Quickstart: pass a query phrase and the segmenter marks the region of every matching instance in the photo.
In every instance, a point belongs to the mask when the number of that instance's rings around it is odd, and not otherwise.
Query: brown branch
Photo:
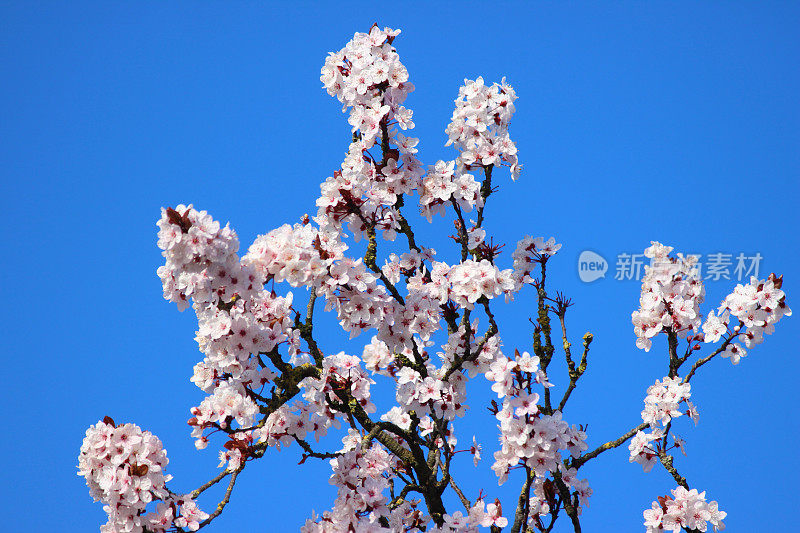
[[[290,400],[300,392],[298,385],[301,381],[307,377],[319,377],[319,369],[311,364],[307,363],[296,367],[291,367],[287,370],[283,371],[281,375],[273,380],[278,388],[269,400],[267,406],[261,406],[261,413],[265,415],[269,415]]]
[[[669,377],[673,378],[677,376],[677,372],[681,363],[680,359],[677,354],[678,339],[677,334],[672,328],[667,328],[668,342],[670,360],[669,367]]]
[[[572,461],[571,466],[578,469],[588,461],[608,450],[618,447],[634,436],[638,432],[648,427],[648,423],[642,423],[629,431],[617,439],[606,443],[600,446],[594,450]]]
[[[689,486],[685,478],[679,474],[673,465],[673,457],[661,449],[658,453],[659,458],[661,463],[667,471],[673,477],[677,484],[683,487],[688,490]]]
[[[534,351],[540,360],[540,367],[543,373],[547,376],[547,369],[554,353],[554,348],[552,343],[550,319],[548,313],[549,307],[545,302],[547,298],[547,294],[545,289],[546,277],[546,260],[542,259],[540,264],[541,266],[541,280],[536,284],[537,294],[537,305],[538,315],[537,322],[539,327],[535,328],[534,337]],[[546,414],[552,414],[550,390],[547,386],[544,391],[544,407],[543,412]],[[540,330],[544,335],[545,344],[542,346],[539,334]]]
[[[561,496],[562,505],[566,513],[571,519],[575,533],[581,533],[581,527],[576,507],[573,503],[569,490],[562,478],[560,472],[554,470],[552,473],[555,484]]]
[[[198,529],[202,528],[209,524],[214,519],[222,513],[229,501],[235,484],[239,474],[243,469],[246,463],[243,462],[238,468],[231,473],[231,478],[224,496],[213,513],[211,513],[207,519],[200,523]]]
[[[490,325],[490,330],[497,332],[498,330],[498,326],[495,320],[495,318],[490,308],[490,300],[485,296],[480,296],[482,297],[477,301],[482,304],[485,312],[488,318]]]
[[[316,342],[313,336],[313,320],[315,304],[317,298],[316,287],[312,286],[307,307],[305,323],[300,323],[297,317],[295,321],[295,326],[300,332],[301,336],[306,342],[318,368],[322,368],[323,355]]]
[[[292,435],[294,439],[300,446],[305,452],[304,456],[311,457],[321,459],[329,459],[338,457],[343,454],[340,452],[315,452],[308,443],[308,442],[303,439],[301,439],[295,435]]]
[[[524,483],[518,500],[518,504],[516,509],[514,521],[511,529],[511,533],[520,533],[527,522],[528,508],[528,503],[531,484],[535,476],[532,473],[529,467],[526,467],[526,479]]]
[[[436,478],[436,471],[431,469],[428,465],[427,460],[415,437],[416,433],[407,432],[395,425],[387,422],[374,423],[355,398],[346,403],[349,410],[362,427],[372,434],[374,431],[374,438],[400,459],[411,469],[416,472],[419,486],[431,516],[439,527],[444,523],[443,517],[446,512],[439,487]],[[387,431],[397,435],[407,443],[410,449],[406,449],[393,437],[389,435]],[[376,426],[380,426],[378,430],[374,430]]]
[[[587,331],[583,338],[583,345],[584,349],[579,366],[576,369],[569,353],[568,342],[566,338],[566,331],[563,316],[561,318],[564,344],[568,362],[570,381],[568,387],[559,403],[558,410],[562,412],[573,390],[575,389],[577,382],[586,370],[589,347],[593,339],[593,335]]]
[[[484,219],[484,211],[488,197],[493,193],[491,184],[492,172],[494,165],[484,166],[484,173],[485,177],[481,186],[480,193],[483,199],[482,204],[477,211],[477,227],[481,227]]]
[[[470,353],[469,348],[469,338],[466,341],[466,353],[462,356],[456,356],[453,362],[444,375],[441,380],[446,382],[452,374],[460,369],[464,362],[471,361],[477,358],[486,342],[491,338],[497,334],[496,326],[492,326],[490,322],[490,326],[483,337],[479,341],[473,353]],[[467,323],[467,330],[464,334],[469,337],[469,326]],[[465,311],[465,317],[468,317],[467,309]]]
[[[415,236],[408,222],[402,214],[400,209],[404,204],[404,200],[402,195],[399,195],[396,203],[395,204],[395,208],[397,215],[397,220],[400,226],[400,233],[404,234],[408,242],[408,246],[410,250],[421,251],[415,240]]]
[[[224,470],[216,476],[200,487],[196,489],[190,493],[190,498],[195,499],[206,490],[216,484],[220,481],[232,473],[228,470]]]
[[[696,361],[692,366],[687,374],[681,383],[688,383],[698,369],[707,363],[719,354],[726,350],[727,346],[736,338],[738,337],[738,334],[734,334],[727,339],[712,353]]]
[[[459,222],[458,233],[459,238],[458,241],[461,245],[461,260],[462,262],[466,260],[468,256],[468,238],[466,225],[460,208],[454,198],[451,198],[451,202],[453,206]]]
[[[455,482],[455,480],[451,477],[449,481],[450,487],[451,485],[454,490],[462,503],[463,504],[468,513],[472,506],[468,498],[464,495],[462,491]]]

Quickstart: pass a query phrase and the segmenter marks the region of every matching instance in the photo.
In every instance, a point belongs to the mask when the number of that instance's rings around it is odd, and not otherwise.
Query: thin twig
[[[589,460],[608,450],[618,447],[634,436],[637,432],[645,429],[649,425],[646,423],[642,423],[629,431],[617,439],[606,443],[600,446],[594,450],[580,457],[572,462],[571,466],[578,469]]]
[[[195,499],[206,490],[216,484],[220,481],[232,473],[228,470],[226,470],[221,472],[216,476],[200,487],[196,489],[190,493],[190,498]]]
[[[198,529],[202,528],[209,524],[214,519],[222,513],[229,501],[236,481],[240,472],[244,469],[245,462],[240,467],[232,472],[228,487],[223,498],[217,506],[214,512],[210,514],[208,518],[201,523],[199,525]]]
[[[738,335],[732,335],[719,346],[715,351],[708,355],[696,361],[692,366],[687,374],[683,379],[682,383],[688,383],[692,377],[699,368],[707,363],[716,356],[724,351],[727,347]]]
[[[471,504],[468,498],[464,495],[462,491],[458,486],[453,478],[451,476],[449,483],[453,488],[462,503],[468,512],[471,508]]]

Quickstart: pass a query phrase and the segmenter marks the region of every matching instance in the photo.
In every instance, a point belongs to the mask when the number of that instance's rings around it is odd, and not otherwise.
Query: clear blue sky
[[[375,22],[404,30],[395,43],[417,89],[410,97],[424,164],[454,157],[443,132],[463,77],[508,78],[520,97],[511,129],[527,171],[515,185],[500,172],[500,190],[487,210],[488,233],[507,245],[504,262],[523,234],[554,236],[565,246],[551,264],[551,284],[577,301],[568,317],[574,344],[587,329],[595,335],[589,370],[564,415],[571,423],[587,423],[592,447],[639,423],[646,387],[666,373],[663,339],[649,354],[636,349],[629,315],[638,305],[639,284],[607,277],[587,285],[577,278],[577,256],[590,248],[613,263],[617,254],[640,252],[653,238],[693,253],[762,254],[761,275],[783,271],[790,305],[800,309],[797,229],[800,168],[800,32],[800,7],[788,2],[449,3],[440,5],[337,2],[329,5],[192,2],[161,3],[3,2],[0,8],[0,205],[3,215],[3,359],[6,375],[0,499],[6,504],[6,530],[95,532],[105,518],[74,471],[85,428],[107,414],[119,421],[133,421],[159,435],[168,450],[174,490],[190,490],[216,472],[216,447],[197,453],[184,423],[203,396],[188,380],[199,353],[193,338],[195,319],[161,299],[155,224],[161,206],[190,203],[235,226],[245,247],[258,235],[313,210],[319,183],[340,166],[350,132],[339,105],[320,88],[319,73],[324,57]],[[716,360],[693,380],[693,399],[702,412],[699,427],[680,420],[677,432],[687,440],[689,456],[675,459],[684,476],[728,512],[729,531],[783,531],[796,520],[798,461],[798,316],[781,321],[776,332],[736,367]],[[231,505],[210,531],[293,531],[312,513],[330,508],[334,497],[327,464],[297,464],[296,447],[269,455],[245,471]],[[596,492],[584,517],[585,531],[641,531],[642,510],[675,485],[662,468],[645,475],[622,448],[582,469]],[[502,314],[505,346],[528,348],[533,299],[530,291]],[[467,489],[501,496],[511,508],[518,484],[497,488],[488,459],[481,474],[465,467]],[[491,415],[474,403],[477,424],[460,430],[463,443],[476,433],[490,456],[496,433]],[[726,295],[736,282],[708,282],[706,312]],[[439,219],[433,230],[450,232],[450,222]],[[342,338],[331,336],[331,346],[348,347]],[[452,261],[454,247],[439,250]],[[488,388],[482,377],[472,387]]]

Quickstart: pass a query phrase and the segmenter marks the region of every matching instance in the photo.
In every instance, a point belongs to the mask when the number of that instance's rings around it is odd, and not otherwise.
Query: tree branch
[[[707,363],[719,354],[726,350],[727,346],[739,335],[735,334],[726,339],[715,351],[708,355],[697,360],[692,366],[687,374],[681,383],[688,383],[698,369]]]
[[[526,466],[526,479],[524,483],[518,499],[518,504],[516,508],[514,521],[511,529],[511,533],[520,533],[527,522],[528,508],[528,503],[530,491],[530,487],[534,477],[529,467]]]
[[[239,468],[233,471],[226,491],[223,498],[219,503],[213,513],[211,513],[207,519],[200,523],[198,529],[200,529],[211,523],[214,519],[222,513],[229,501],[235,484],[239,474],[243,469],[246,463],[243,462]]]
[[[618,447],[634,436],[637,432],[645,429],[649,425],[646,423],[642,423],[615,440],[607,442],[594,450],[572,461],[571,466],[578,469],[587,462],[602,453],[611,449]]]

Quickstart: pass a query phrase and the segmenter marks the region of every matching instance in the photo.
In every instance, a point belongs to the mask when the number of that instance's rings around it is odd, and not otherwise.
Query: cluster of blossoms
[[[732,293],[725,298],[716,313],[710,312],[703,326],[704,339],[706,343],[717,342],[723,336],[729,333],[729,324],[731,316],[737,318],[740,323],[733,328],[739,339],[748,349],[763,342],[764,334],[771,334],[774,330],[774,326],[782,317],[791,315],[791,309],[786,305],[785,294],[782,290],[782,278],[771,274],[766,280],[759,280],[752,276],[748,285],[738,284]],[[734,365],[738,364],[739,360],[747,354],[745,348],[736,342],[729,342],[721,356],[729,357]]]
[[[535,475],[533,495],[530,499],[530,510],[529,523],[532,528],[538,521],[538,517],[549,514],[551,504],[555,502],[554,494],[545,490],[548,475],[559,472],[565,485],[577,494],[580,506],[586,506],[592,491],[586,479],[578,480],[576,468],[565,468],[560,451],[568,451],[573,458],[577,458],[588,448],[584,431],[563,421],[560,410],[548,415],[540,412],[538,405],[539,395],[531,390],[532,383],[536,383],[547,387],[551,385],[539,367],[539,357],[517,352],[513,360],[499,355],[490,366],[485,378],[493,382],[492,388],[503,401],[502,408],[497,411],[496,417],[500,423],[500,435],[501,449],[494,454],[495,462],[492,468],[498,476],[501,485],[507,480],[511,468],[521,464],[530,469]]]
[[[268,417],[264,426],[255,432],[259,441],[273,447],[290,444],[295,439],[305,439],[307,434],[312,433],[317,440],[326,434],[330,426],[341,427],[336,417],[338,413],[331,409],[331,403],[347,404],[352,397],[366,413],[373,413],[377,410],[370,398],[370,386],[375,383],[361,366],[361,359],[341,352],[324,358],[319,376],[309,376],[300,381],[299,386],[303,391],[303,396],[307,403],[298,401],[281,406]]]
[[[341,326],[352,338],[369,329],[377,329],[378,339],[384,342],[393,350],[416,347],[416,335],[425,340],[439,328],[440,315],[438,291],[431,291],[430,284],[413,285],[410,280],[408,296],[403,300],[389,294],[379,275],[368,270],[362,259],[354,260],[345,257],[330,268],[330,275],[316,291],[317,295],[326,297],[326,310],[335,309]],[[385,279],[398,281],[402,268],[399,264],[389,263],[383,269]],[[419,271],[414,277],[419,281],[423,275]]]
[[[748,285],[737,285],[732,294],[727,296],[716,312],[711,311],[703,324],[699,308],[704,298],[704,288],[696,267],[696,258],[679,254],[675,258],[669,255],[672,249],[654,241],[644,254],[651,259],[643,280],[640,307],[632,316],[638,347],[649,351],[652,337],[665,330],[689,339],[691,349],[699,349],[699,345],[691,346],[692,341],[716,342],[725,337],[721,356],[730,358],[735,365],[747,352],[735,339],[750,347],[763,341],[763,335],[774,332],[774,325],[783,316],[792,314],[785,302],[785,295],[781,289],[782,279],[771,274],[767,280],[759,280],[753,277]],[[647,473],[667,450],[666,441],[671,419],[688,414],[697,423],[698,410],[689,400],[691,395],[689,381],[676,376],[657,381],[648,390],[641,419],[650,426],[650,432],[638,431],[629,443],[630,461],[639,463]],[[673,497],[660,498],[645,514],[647,532],[693,530],[706,531],[710,522],[716,530],[723,530],[725,513],[718,511],[716,502],[706,503],[704,493],[679,487],[673,491]],[[683,449],[684,441],[674,434],[675,447]],[[738,319],[739,323],[730,328],[731,317]]]
[[[511,167],[512,179],[518,179],[522,168],[518,163],[516,146],[510,138],[508,130],[509,121],[515,110],[513,102],[517,98],[513,89],[503,80],[501,84],[485,85],[481,77],[474,81],[466,80],[460,89],[452,119],[446,130],[449,138],[446,145],[454,144],[460,153],[456,160],[447,162],[440,160],[430,167],[418,186],[421,214],[430,221],[435,214],[445,215],[447,204],[452,203],[467,213],[478,207],[482,207],[484,199],[481,193],[481,185],[468,170],[475,168],[491,169],[495,165],[506,164]],[[477,247],[483,236],[471,238],[470,250]]]
[[[434,529],[433,532],[473,533],[477,531],[477,526],[503,528],[508,525],[508,519],[502,516],[502,507],[497,499],[494,503],[485,504],[484,499],[478,499],[474,505],[470,508],[467,516],[463,516],[460,512],[456,512],[453,516],[445,515],[444,520],[444,524],[441,529]]]
[[[247,396],[243,389],[233,381],[222,383],[214,389],[213,394],[204,399],[199,406],[191,409],[193,417],[188,424],[193,427],[192,435],[196,440],[195,444],[200,449],[205,448],[208,442],[207,438],[203,437],[203,430],[216,425],[222,429],[228,429],[234,420],[243,428],[252,426],[259,409],[255,402]]]
[[[654,427],[659,423],[663,426],[667,425],[671,419],[683,415],[679,409],[680,403],[686,402],[690,412],[695,412],[694,406],[688,400],[691,396],[691,387],[689,383],[683,383],[680,378],[663,377],[663,381],[656,380],[655,384],[647,388],[647,395],[644,401],[646,407],[642,412],[642,420]]]
[[[435,261],[431,259],[431,267],[429,272],[418,270],[416,274],[408,279],[407,287],[411,292],[420,294],[432,299],[443,305],[447,303],[450,296],[450,285],[449,274],[451,270],[450,266],[443,262]]]
[[[704,301],[705,289],[696,267],[697,256],[684,256],[679,253],[676,258],[668,255],[674,248],[653,241],[651,246],[644,250],[645,256],[651,259],[651,265],[645,267],[640,299],[640,308],[631,315],[637,340],[636,345],[646,351],[650,350],[652,337],[663,330],[668,329],[681,337],[687,337],[690,332],[698,332],[701,323],[699,304]]]
[[[385,238],[393,239],[398,227],[398,212],[395,206],[399,195],[411,193],[417,187],[424,172],[416,156],[418,139],[404,136],[396,130],[395,125],[404,130],[413,128],[412,111],[401,105],[414,87],[408,80],[408,73],[391,43],[400,31],[374,26],[369,34],[359,33],[341,50],[328,56],[321,72],[321,80],[330,95],[335,96],[343,103],[344,109],[351,108],[349,122],[353,128],[354,138],[341,169],[321,185],[322,195],[317,201],[318,215],[315,219],[322,229],[340,232],[346,224],[357,239],[364,235],[370,225],[382,230]],[[368,152],[379,139],[385,156],[377,160]],[[396,148],[388,149],[392,140]]]
[[[452,366],[459,354],[469,353],[474,355],[461,365],[471,379],[480,374],[484,374],[489,371],[492,363],[499,358],[504,358],[501,349],[501,341],[498,334],[482,341],[477,338],[479,321],[475,319],[471,325],[462,324],[454,331],[449,334],[448,341],[437,354],[447,367]]]
[[[251,285],[253,281],[247,276],[237,276],[242,272],[237,267],[239,242],[235,233],[227,224],[224,228],[205,211],[198,211],[189,206],[179,205],[174,209],[162,209],[162,216],[158,223],[158,245],[167,262],[156,271],[163,282],[164,298],[177,304],[181,311],[187,308],[192,297],[199,308],[205,303],[220,299],[230,299],[233,295]]]
[[[420,162],[415,157],[417,140],[402,135],[392,127],[395,123],[404,129],[413,127],[408,110],[400,105],[413,87],[404,76],[395,76],[391,73],[405,72],[391,43],[398,31],[373,27],[369,34],[359,34],[342,50],[329,56],[322,73],[322,80],[329,92],[351,108],[351,121],[356,135],[341,169],[322,184],[322,194],[317,203],[319,210],[315,220],[323,231],[342,232],[345,222],[357,240],[366,233],[369,226],[382,230],[384,238],[393,239],[400,219],[398,200],[400,196],[419,190],[422,213],[429,215],[452,199],[468,211],[481,201],[478,183],[469,175],[454,177],[454,164],[438,163],[424,180]],[[330,277],[316,292],[326,298],[326,309],[336,308],[342,327],[354,336],[367,329],[378,328],[377,338],[392,351],[416,350],[415,335],[425,342],[439,327],[440,307],[450,296],[447,264],[432,262],[432,254],[414,252],[390,259],[380,272],[369,272],[363,261],[341,260],[330,268]],[[407,278],[409,294],[403,302],[389,294],[379,281],[380,273],[391,283],[398,284],[403,274]],[[380,137],[383,157],[379,160],[367,151],[374,145],[376,137]],[[426,259],[433,263],[430,272],[421,267]],[[369,74],[377,63],[378,75]],[[375,120],[364,121],[364,116],[372,116]],[[376,109],[380,110],[379,115],[369,114]]]
[[[420,251],[412,249],[411,251],[403,253],[399,256],[395,253],[391,253],[385,263],[381,270],[382,272],[391,283],[396,284],[400,282],[403,277],[407,279],[419,272],[425,261],[432,262],[435,255],[435,251],[430,249],[424,249]]]
[[[512,178],[516,179],[521,174],[521,167],[518,163],[516,146],[510,138],[508,131],[509,122],[515,110],[514,102],[517,98],[513,89],[503,79],[500,84],[495,83],[490,86],[485,85],[483,78],[479,77],[475,81],[466,79],[455,102],[456,107],[446,131],[449,138],[447,145],[454,144],[460,152],[458,160],[459,166],[468,167],[473,165],[484,166],[506,164],[511,167]]]
[[[673,418],[688,414],[697,423],[699,416],[697,409],[689,400],[691,396],[691,387],[689,383],[685,383],[678,377],[672,378],[666,377],[647,388],[647,395],[644,401],[645,407],[641,414],[643,421],[650,426],[650,432],[638,431],[629,445],[630,456],[628,461],[639,463],[645,472],[649,472],[656,463],[658,458],[658,452],[665,434],[662,428],[667,426]],[[682,447],[683,441],[675,436],[676,444]],[[680,408],[682,403],[686,404],[684,412]]]
[[[466,260],[451,268],[448,277],[451,285],[450,298],[460,307],[471,309],[475,302],[483,297],[491,299],[502,294],[509,294],[516,288],[511,269],[500,271],[497,266],[484,258],[482,261]]]
[[[441,306],[449,300],[462,307],[469,309],[482,297],[490,299],[505,293],[508,298],[520,286],[514,282],[512,269],[502,270],[487,260],[467,260],[452,267],[416,252],[391,257],[380,271],[390,283],[398,283],[404,273],[407,277],[408,295],[402,303],[388,294],[377,275],[369,271],[360,259],[356,261],[345,258],[330,267],[330,275],[317,290],[317,294],[326,298],[326,309],[335,308],[342,327],[354,336],[367,329],[378,328],[378,339],[386,343],[390,349],[401,351],[415,346],[414,335],[425,341],[440,328]],[[432,262],[430,271],[422,267],[425,260]]]
[[[204,448],[208,441],[204,434],[205,430],[229,429],[234,419],[241,427],[249,427],[258,408],[250,395],[251,389],[257,389],[276,377],[275,372],[259,364],[257,354],[268,352],[281,343],[291,344],[290,340],[296,338],[291,329],[291,296],[284,298],[264,290],[263,286],[270,273],[265,261],[240,261],[237,254],[239,243],[235,232],[227,226],[222,227],[205,212],[180,205],[175,209],[164,209],[159,223],[159,245],[167,262],[158,269],[166,298],[177,303],[182,310],[190,301],[200,323],[196,339],[205,358],[195,366],[192,381],[210,395],[199,406],[192,409],[193,418],[189,421],[198,448]],[[261,251],[267,250],[265,245],[256,248]]]
[[[302,533],[336,533],[384,531],[388,530],[410,532],[423,531],[430,518],[417,509],[418,500],[406,500],[398,505],[389,506],[390,502],[385,492],[390,488],[390,481],[394,476],[391,472],[401,466],[395,458],[377,444],[363,450],[361,435],[352,430],[343,440],[345,445],[340,455],[330,461],[334,472],[329,481],[339,490],[332,510],[324,512],[318,519],[309,519],[301,530]]]
[[[429,167],[427,173],[422,180],[419,190],[421,212],[430,222],[435,214],[445,215],[447,205],[453,202],[464,212],[471,212],[474,208],[483,206],[483,199],[480,193],[480,184],[471,174],[459,172],[455,167],[455,161],[446,162],[439,160],[436,164]]]
[[[371,343],[364,348],[363,359],[368,369],[378,374],[392,377],[397,383],[396,398],[398,404],[382,416],[382,420],[393,423],[404,430],[408,430],[412,423],[412,415],[418,418],[418,427],[423,438],[434,430],[434,417],[438,420],[451,421],[458,417],[463,417],[466,412],[466,377],[460,372],[447,373],[448,364],[438,368],[429,361],[414,367],[399,362],[404,360],[413,366],[417,361],[414,351],[407,347],[395,357],[386,344],[374,337]],[[445,361],[452,363],[458,346],[463,346],[464,336],[464,328],[450,335],[450,342],[444,347],[446,351],[439,354]],[[491,357],[491,349],[497,342],[491,342],[481,349],[477,360],[484,368]],[[450,429],[445,432],[447,446],[452,450],[458,441]],[[443,447],[444,441],[440,438],[435,445]]]
[[[650,432],[638,431],[631,441],[628,448],[630,453],[629,462],[635,462],[641,465],[644,472],[649,472],[658,461],[658,447],[661,441],[664,437],[664,431],[660,428],[652,428]]]
[[[716,342],[726,336],[723,357],[730,358],[733,364],[737,364],[747,353],[743,345],[730,341],[735,337],[748,348],[763,342],[763,335],[774,332],[774,326],[782,317],[792,315],[782,290],[782,278],[771,274],[765,281],[752,277],[748,285],[738,284],[732,293],[726,297],[716,312],[710,311],[704,323],[698,305],[703,302],[705,291],[696,266],[696,257],[679,254],[675,257],[668,256],[673,248],[654,242],[645,251],[645,256],[651,258],[651,265],[645,267],[639,310],[635,311],[632,316],[638,346],[648,352],[652,344],[651,338],[666,328],[681,337],[690,337],[690,333],[696,334],[688,340],[698,339],[708,343]],[[739,323],[730,328],[731,317],[738,319]]]
[[[330,460],[334,471],[329,482],[339,489],[332,511],[325,511],[321,517],[309,519],[301,530],[302,533],[337,533],[393,531],[411,532],[426,531],[433,533],[478,533],[481,526],[502,528],[508,526],[508,519],[502,516],[502,508],[498,500],[487,505],[483,499],[478,499],[465,516],[460,510],[452,514],[444,514],[442,526],[428,525],[431,518],[418,509],[419,500],[405,500],[398,505],[391,505],[385,493],[390,486],[389,482],[395,477],[391,471],[400,466],[380,447],[374,445],[364,450],[359,435],[352,433],[343,440],[350,441],[339,457]]]
[[[328,274],[328,270],[335,260],[341,258],[347,247],[332,234],[320,231],[310,224],[296,224],[292,226],[286,224],[264,235],[258,236],[241,261],[255,268],[265,280],[273,279],[277,282],[285,281],[294,287],[319,285]]]
[[[561,249],[562,245],[556,243],[554,238],[552,237],[545,242],[543,237],[535,237],[527,236],[518,242],[517,247],[512,254],[514,279],[519,283],[532,283],[533,279],[531,275],[536,264],[546,261],[550,257],[554,255]]]
[[[705,491],[700,493],[695,489],[689,490],[679,485],[677,488],[672,490],[672,496],[666,496],[660,497],[652,503],[652,508],[644,511],[645,524],[648,533],[656,533],[667,531],[678,533],[685,530],[707,532],[709,523],[715,531],[725,530],[725,525],[722,521],[728,514],[719,510],[717,501],[706,502]]]
[[[171,493],[165,485],[172,477],[163,472],[168,463],[166,451],[157,437],[133,424],[117,425],[107,417],[88,429],[80,451],[78,473],[85,478],[91,494],[95,501],[101,501],[108,516],[108,522],[100,528],[103,533],[142,533],[145,529],[155,533],[162,533],[174,526],[196,531],[208,515],[200,511],[189,496],[178,496]],[[147,513],[146,509],[151,502],[158,502],[155,511]]]
[[[343,104],[343,109],[352,108],[349,120],[354,132],[358,130],[367,139],[375,140],[380,134],[380,120],[390,112],[392,118],[397,120],[403,130],[414,126],[411,120],[412,112],[399,105],[414,88],[408,81],[409,77],[406,67],[402,64],[392,43],[400,31],[387,28],[382,30],[375,25],[371,29],[369,33],[356,33],[351,41],[340,51],[329,54],[322,69],[320,78],[329,95],[337,97]],[[368,149],[373,143],[366,143]]]
[[[396,398],[399,404],[399,410],[387,412],[386,420],[394,422],[404,429],[408,429],[410,425],[409,413],[414,412],[418,416],[422,417],[420,423],[422,437],[433,431],[433,421],[429,415],[434,415],[437,419],[451,421],[458,417],[463,417],[466,411],[466,385],[463,375],[459,373],[453,373],[448,378],[444,378],[445,371],[428,364],[426,370],[427,376],[423,377],[421,373],[409,367],[404,367],[398,372]],[[452,448],[457,443],[456,439],[450,432],[447,436],[447,442]]]
[[[473,506],[469,508],[467,515],[459,511],[452,514],[445,514],[443,518],[443,523],[441,527],[433,527],[427,530],[431,533],[479,533],[479,527],[505,528],[508,524],[508,519],[502,515],[502,506],[498,500],[487,505],[483,499],[479,498]]]

